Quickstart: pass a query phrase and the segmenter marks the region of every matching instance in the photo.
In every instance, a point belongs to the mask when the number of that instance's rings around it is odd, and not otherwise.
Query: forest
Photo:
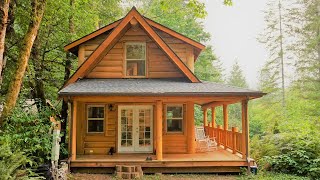
[[[76,69],[77,65],[76,57],[70,53],[65,53],[63,46],[122,17],[134,6],[145,16],[171,28],[195,40],[207,45],[206,49],[202,52],[195,66],[195,74],[202,80],[222,83],[245,88],[249,88],[246,78],[238,62],[234,62],[231,72],[227,73],[223,68],[223,63],[216,56],[212,47],[208,44],[211,38],[210,34],[205,31],[203,22],[207,15],[204,2],[197,0],[124,0],[0,0],[1,23],[0,28],[0,107],[1,112],[0,121],[0,179],[21,179],[29,177],[38,177],[36,170],[39,165],[50,161],[52,135],[48,133],[51,128],[49,121],[50,115],[54,114],[58,116],[62,123],[61,152],[61,158],[67,158],[67,104],[58,98],[57,92]],[[266,93],[264,97],[250,102],[249,107],[250,135],[250,154],[258,163],[260,173],[274,173],[287,174],[291,177],[300,178],[320,179],[320,0],[268,0],[268,7],[264,13],[267,26],[257,39],[265,46],[269,53],[268,59],[260,70],[258,89]],[[240,104],[234,104],[229,109],[230,127],[236,126],[241,129],[241,117]],[[195,107],[196,124],[202,124],[202,113],[199,107]],[[222,123],[222,109],[217,109],[217,125]],[[226,0],[220,0],[227,6],[232,5],[232,1]]]

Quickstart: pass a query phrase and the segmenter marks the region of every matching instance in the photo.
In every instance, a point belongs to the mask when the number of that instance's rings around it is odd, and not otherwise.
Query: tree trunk
[[[15,70],[14,76],[10,83],[9,87],[8,92],[6,96],[4,107],[2,114],[0,118],[0,126],[4,125],[3,124],[3,120],[5,120],[12,112],[14,107],[15,107],[21,87],[28,62],[33,44],[38,32],[43,15],[45,10],[46,0],[32,0],[31,5],[32,9],[30,18],[31,16],[30,25],[29,23],[28,29],[22,41],[22,45],[19,53],[17,66]]]
[[[4,62],[5,42],[6,31],[8,23],[8,16],[10,0],[1,0],[0,3],[1,22],[0,27],[0,87],[1,89],[2,79],[2,71]]]
[[[61,115],[61,131],[63,135],[62,134],[61,141],[62,143],[66,143],[66,132],[68,113],[68,102],[63,100],[62,104],[62,108],[60,113]],[[66,54],[65,68],[64,73],[64,82],[65,82],[69,79],[71,71],[72,63],[72,58],[70,53],[68,51]],[[70,0],[70,5],[72,12],[70,13],[69,20],[69,25],[70,41],[72,40],[72,36],[73,36],[75,32],[74,25],[74,20],[73,13],[75,0]]]
[[[44,60],[44,56],[41,56],[40,53],[40,43],[38,38],[35,39],[35,40],[31,54],[31,58],[30,59],[32,60],[34,67],[34,71],[35,71],[33,79],[34,79],[34,83],[30,83],[31,86],[32,84],[33,93],[31,93],[32,96],[35,101],[38,111],[42,111],[41,110],[46,104],[45,94],[44,90],[43,77],[44,63],[43,65]]]

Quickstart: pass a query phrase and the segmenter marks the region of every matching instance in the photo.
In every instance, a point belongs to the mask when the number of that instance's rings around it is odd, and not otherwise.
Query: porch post
[[[187,102],[187,120],[186,121],[187,125],[187,139],[188,153],[191,154],[195,153],[195,130],[194,113],[194,103],[192,102]]]
[[[163,115],[163,105],[161,100],[157,100],[156,103],[156,159],[158,160],[162,160],[162,137]]]
[[[227,149],[227,139],[228,123],[228,105],[224,104],[223,107],[223,114],[224,124],[223,129],[224,127],[224,134],[223,132],[224,136],[224,149]]]
[[[242,103],[242,158],[245,159],[249,156],[249,152],[248,147],[249,147],[249,143],[248,122],[248,100],[243,100]]]
[[[213,130],[212,133],[213,131],[212,136],[213,137],[217,136],[214,134],[214,129],[216,126],[216,118],[215,111],[215,107],[211,107],[211,118],[212,116],[211,120],[212,118],[211,124],[212,122],[212,127]]]
[[[72,141],[71,149],[72,151],[71,156],[71,160],[75,160],[76,158],[76,134],[77,128],[76,130],[77,124],[76,125],[77,117],[77,101],[73,101],[72,123],[72,137],[71,141]]]
[[[207,108],[203,109],[203,121],[204,129],[207,125],[208,127],[207,114]]]
[[[216,127],[216,120],[215,122],[216,118],[215,111],[215,107],[213,107],[211,108],[212,114],[211,113],[212,119],[211,117],[212,121],[212,127]]]

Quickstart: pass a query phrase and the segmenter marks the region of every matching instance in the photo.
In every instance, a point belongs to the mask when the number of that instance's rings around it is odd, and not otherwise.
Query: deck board
[[[248,165],[245,160],[244,160],[238,155],[233,154],[230,152],[220,148],[220,149],[212,152],[208,152],[191,154],[163,154],[163,160],[161,161],[156,160],[155,155],[149,154],[125,154],[103,155],[77,155],[76,160],[71,161],[71,167],[115,167],[115,165],[139,165],[146,168],[148,167],[151,168],[184,167],[217,167],[221,166],[226,167],[239,167]],[[153,160],[151,161],[146,161],[147,156],[151,156]]]

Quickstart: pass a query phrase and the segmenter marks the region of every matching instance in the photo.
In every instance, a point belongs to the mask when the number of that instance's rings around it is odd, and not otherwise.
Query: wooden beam
[[[207,113],[207,109],[203,109],[203,123],[204,127],[207,126],[208,126]]]
[[[173,30],[169,29],[169,28],[162,25],[148,18],[144,17],[148,23],[149,24],[154,27],[169,34],[170,35],[179,39],[195,47],[200,49],[201,50],[205,49],[205,47],[204,45],[189,38],[178,33]]]
[[[247,157],[249,157],[248,151],[249,152],[248,148],[249,146],[249,138],[248,127],[249,129],[248,122],[248,100],[243,100],[242,103],[242,157],[243,159],[247,159]]]
[[[64,49],[66,51],[68,51],[73,48],[93,38],[97,36],[102,34],[107,31],[110,30],[118,25],[122,19],[120,19],[100,29],[77,40],[65,46]]]
[[[209,103],[202,105],[202,109],[206,109],[207,108],[219,106],[224,105],[237,103],[244,99],[244,97],[242,98],[237,97],[239,98],[235,99],[228,101],[229,100],[223,101],[213,101]]]
[[[79,68],[84,61],[85,59],[85,50],[84,45],[80,45],[79,47],[78,54],[78,66]]]
[[[157,100],[159,101],[156,101],[156,141],[157,139],[156,148],[156,159],[158,160],[162,160],[163,155],[162,152],[163,149],[162,144],[162,133],[163,111],[163,105],[161,100]]]
[[[195,152],[195,130],[194,113],[194,103],[189,101],[190,102],[187,102],[187,117],[186,121],[187,125],[187,137],[188,153],[190,154],[194,154]]]
[[[224,126],[223,125],[224,133],[224,149],[227,149],[227,139],[228,123],[228,105],[223,105],[223,112]]]
[[[73,105],[72,120],[72,148],[71,146],[72,151],[71,156],[71,160],[76,160],[76,139],[77,141],[76,135],[77,127],[76,129],[77,125],[76,123],[77,121],[77,101],[73,101]]]

